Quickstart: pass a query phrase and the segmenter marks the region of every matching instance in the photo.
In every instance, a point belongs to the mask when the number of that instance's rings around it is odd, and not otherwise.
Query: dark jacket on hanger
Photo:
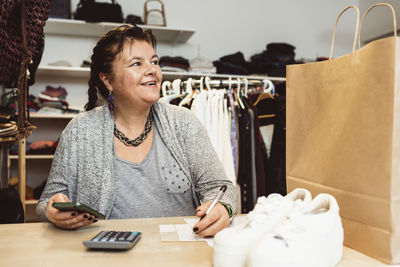
[[[274,114],[274,117],[257,119],[260,126],[274,124],[274,127],[272,139],[270,156],[267,160],[265,177],[266,183],[266,195],[273,193],[278,193],[285,196],[287,192],[286,185],[286,118],[285,97],[277,95],[273,99],[271,98],[263,99],[259,101],[254,109],[258,117],[263,117],[263,115],[269,115]],[[255,102],[258,96],[254,95],[250,97],[250,102]]]

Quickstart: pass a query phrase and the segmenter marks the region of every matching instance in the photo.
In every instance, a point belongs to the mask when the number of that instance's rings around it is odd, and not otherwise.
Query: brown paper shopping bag
[[[400,263],[400,41],[394,28],[395,36],[375,41],[347,55],[329,61],[287,66],[287,178],[288,192],[299,186],[309,189],[313,195],[324,192],[332,194],[338,201],[344,229],[344,244],[361,252],[388,263]],[[360,29],[365,16],[375,5],[362,16]],[[394,9],[390,6],[394,17]]]

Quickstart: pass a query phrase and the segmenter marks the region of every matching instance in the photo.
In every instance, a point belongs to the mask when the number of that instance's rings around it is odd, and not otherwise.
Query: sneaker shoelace
[[[286,201],[281,197],[269,197],[271,198],[258,202],[255,208],[249,213],[247,217],[248,219],[246,224],[245,227],[258,227],[258,226],[266,223],[269,218],[275,214],[276,214],[280,207],[281,207],[282,201]]]
[[[273,237],[284,242],[285,246],[289,247],[292,242],[298,239],[298,235],[305,232],[306,228],[304,219],[303,202],[299,200],[295,201],[294,209],[292,213],[286,216],[280,227],[277,229],[275,234]]]

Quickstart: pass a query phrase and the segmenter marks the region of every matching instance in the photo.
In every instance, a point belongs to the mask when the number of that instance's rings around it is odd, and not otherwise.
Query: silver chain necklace
[[[150,132],[153,122],[153,113],[151,108],[145,124],[145,128],[142,134],[138,137],[132,140],[128,138],[119,130],[118,130],[116,125],[114,122],[114,133],[115,137],[122,142],[127,146],[139,146],[147,137],[149,132]]]

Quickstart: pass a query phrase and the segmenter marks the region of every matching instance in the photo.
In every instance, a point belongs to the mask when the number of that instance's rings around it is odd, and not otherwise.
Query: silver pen
[[[204,218],[214,207],[220,200],[224,194],[227,188],[226,184],[225,186],[224,184],[220,189],[220,191],[211,204],[204,215],[200,218],[200,220]]]

